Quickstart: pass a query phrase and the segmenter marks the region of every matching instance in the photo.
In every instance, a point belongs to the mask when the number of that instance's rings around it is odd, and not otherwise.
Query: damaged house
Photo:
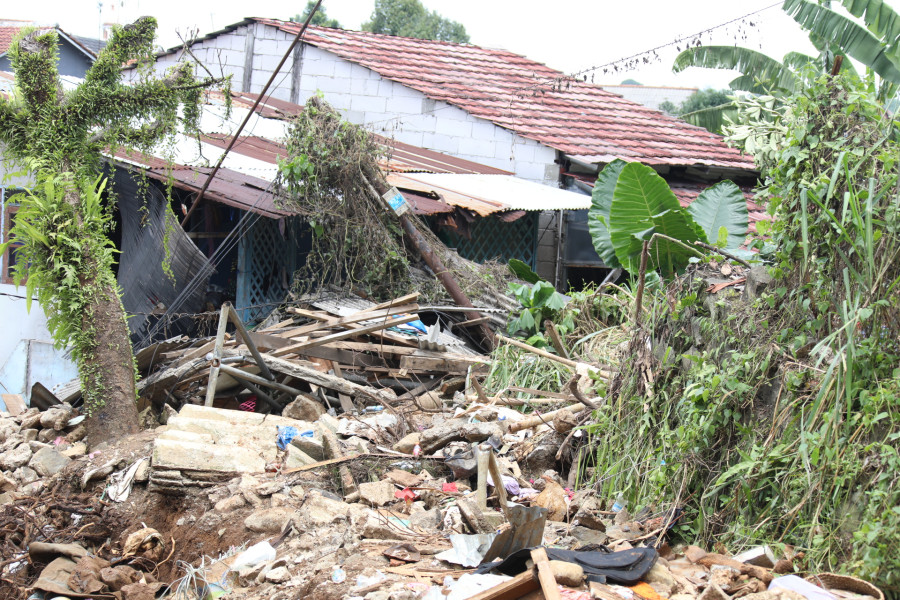
[[[702,188],[726,178],[744,186],[754,183],[757,173],[750,158],[725,145],[721,137],[519,55],[504,50],[311,26],[269,91],[273,98],[300,104],[318,92],[350,122],[367,126],[388,138],[512,173],[518,178],[585,194],[579,205],[530,204],[527,216],[512,223],[473,211],[464,236],[451,229],[441,235],[466,258],[481,261],[496,257],[515,256],[534,266],[540,275],[562,288],[569,281],[598,281],[608,273],[589,242],[586,225],[589,192],[600,169],[615,158],[646,163],[666,178],[683,204],[689,203]],[[232,76],[234,89],[246,93],[259,93],[300,28],[300,23],[250,17],[192,42],[190,52],[206,65],[217,65],[223,74]],[[411,176],[396,173],[390,182],[398,188],[441,195],[446,173]],[[186,57],[185,49],[179,47],[158,55],[157,68],[162,71]],[[466,190],[488,190],[490,178],[473,175]]]

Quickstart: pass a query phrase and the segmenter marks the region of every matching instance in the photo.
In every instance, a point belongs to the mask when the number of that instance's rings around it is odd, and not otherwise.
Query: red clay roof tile
[[[566,78],[563,73],[511,52],[475,46],[310,26],[304,37],[306,42],[423,93],[432,99],[441,100],[567,154],[594,162],[607,162],[615,157],[637,160],[650,165],[699,165],[755,170],[752,158],[726,145],[721,137],[606,91],[599,86]],[[295,35],[301,24],[271,19],[253,19]]]

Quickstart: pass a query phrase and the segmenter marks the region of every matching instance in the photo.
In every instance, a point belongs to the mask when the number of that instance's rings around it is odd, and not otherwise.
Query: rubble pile
[[[10,500],[13,494],[35,495],[45,487],[49,478],[63,470],[73,459],[86,453],[84,418],[68,404],[62,404],[41,412],[37,407],[29,408],[18,414],[0,420],[0,504],[4,504]]]
[[[632,508],[620,498],[599,498],[594,487],[576,488],[561,459],[591,412],[602,408],[603,399],[593,395],[593,381],[611,377],[611,368],[552,355],[498,335],[499,340],[563,365],[571,375],[562,391],[516,388],[517,393],[487,394],[479,381],[489,360],[444,331],[409,332],[393,326],[417,322],[413,295],[382,306],[358,301],[349,309],[333,299],[291,309],[292,316],[249,333],[229,305],[223,308],[218,337],[204,340],[167,340],[139,353],[145,432],[88,452],[78,412],[66,403],[0,418],[0,544],[6,557],[0,563],[0,580],[22,598],[91,597],[123,600],[245,598],[250,599],[349,598],[369,600],[543,598],[622,600],[811,600],[884,599],[879,589],[853,578],[804,572],[803,553],[778,555],[765,545],[732,556],[691,546],[669,546],[683,513],[676,504]]]

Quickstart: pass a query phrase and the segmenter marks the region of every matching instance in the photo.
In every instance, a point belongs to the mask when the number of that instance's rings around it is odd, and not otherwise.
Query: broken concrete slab
[[[361,499],[368,504],[379,506],[384,506],[394,501],[395,499],[394,493],[396,489],[393,482],[386,480],[375,482],[359,483],[358,488]]]
[[[267,464],[278,462],[279,451],[276,445],[277,428],[291,426],[304,431],[313,431],[313,440],[321,441],[321,434],[316,424],[276,416],[192,405],[185,405],[177,415],[169,418],[166,429],[155,439],[151,462],[150,489],[157,491],[182,491],[186,487],[206,487],[239,474],[264,472]],[[290,445],[285,462],[288,467],[302,466],[316,461],[296,448]]]

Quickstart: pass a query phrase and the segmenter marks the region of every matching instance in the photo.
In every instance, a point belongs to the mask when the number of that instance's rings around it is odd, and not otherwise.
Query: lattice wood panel
[[[479,218],[471,225],[471,240],[447,231],[440,232],[439,236],[450,248],[456,248],[460,256],[480,263],[493,259],[506,262],[514,258],[521,260],[534,269],[536,264],[537,234],[537,226],[538,212],[530,212],[509,224],[493,217]]]
[[[243,321],[250,324],[257,323],[270,313],[276,305],[284,300],[298,263],[300,228],[298,219],[286,219],[281,222],[266,218],[260,218],[242,239],[239,254],[237,296],[237,308]]]

